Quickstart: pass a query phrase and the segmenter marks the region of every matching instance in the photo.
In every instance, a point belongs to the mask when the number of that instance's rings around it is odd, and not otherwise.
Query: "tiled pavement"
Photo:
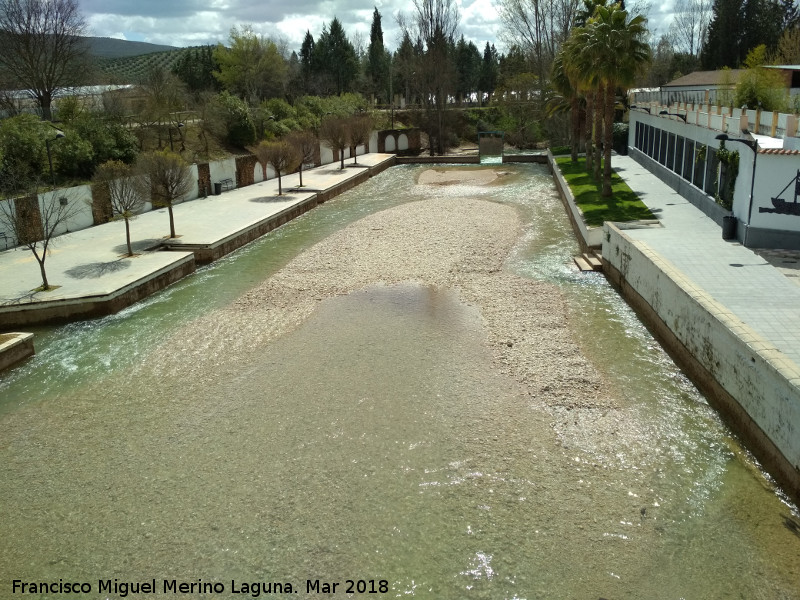
[[[735,241],[722,240],[721,229],[712,220],[638,163],[628,156],[616,156],[613,161],[615,169],[656,215],[663,226],[638,229],[626,229],[625,233],[632,238],[646,242],[648,246],[735,315],[796,364],[800,366],[800,286],[796,277],[798,264],[791,263],[792,255],[777,251],[764,252],[760,255]],[[787,266],[777,268],[770,262]]]
[[[166,241],[169,229],[166,208],[141,214],[131,222],[131,236],[137,256],[132,259],[123,256],[126,250],[123,221],[113,222],[58,236],[46,261],[49,284],[59,287],[46,293],[31,293],[42,284],[38,266],[30,251],[25,248],[0,252],[0,304],[24,305],[37,302],[60,300],[67,301],[107,295],[156,274],[190,258],[191,252],[145,250]],[[232,190],[221,195],[184,202],[174,207],[176,230],[179,237],[169,242],[174,246],[211,244],[245,229],[310,197],[312,191],[327,190],[360,174],[368,168],[390,159],[393,155],[372,153],[358,156],[359,167],[338,168],[337,163],[303,171],[303,191],[292,189],[299,184],[299,175],[293,174],[282,177],[284,195],[278,196],[278,181],[274,179]]]

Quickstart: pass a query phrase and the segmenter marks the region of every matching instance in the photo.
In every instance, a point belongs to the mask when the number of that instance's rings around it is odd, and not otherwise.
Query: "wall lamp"
[[[663,110],[659,112],[660,117],[661,116],[675,116],[682,119],[686,124],[687,120],[686,116],[681,114],[675,113],[670,113],[666,110]]]

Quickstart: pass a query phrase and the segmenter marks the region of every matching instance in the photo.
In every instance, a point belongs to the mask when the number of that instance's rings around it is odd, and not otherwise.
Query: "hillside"
[[[170,71],[183,54],[190,52],[192,48],[173,48],[169,50],[138,55],[115,58],[98,58],[97,65],[106,83],[117,84],[137,83],[152,68],[158,66]]]
[[[112,59],[117,58],[135,56],[178,49],[176,47],[164,45],[102,37],[86,37],[89,46],[91,54],[98,57]]]

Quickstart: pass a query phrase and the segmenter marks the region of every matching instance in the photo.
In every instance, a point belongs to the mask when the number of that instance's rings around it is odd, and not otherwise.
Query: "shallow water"
[[[105,319],[38,331],[36,359],[1,378],[0,475],[2,597],[9,596],[9,579],[73,578],[97,583],[98,578],[221,581],[232,598],[229,580],[293,582],[305,598],[305,580],[386,580],[391,597],[462,598],[800,598],[800,538],[790,527],[799,519],[759,472],[757,466],[600,275],[578,273],[569,263],[576,244],[547,172],[538,166],[513,166],[492,186],[414,186],[420,167],[396,167],[135,307]],[[456,292],[410,284],[375,287],[324,302],[305,324],[225,373],[210,373],[199,387],[179,379],[128,381],[127,371],[147,361],[148,351],[184,322],[226,303],[285,264],[301,250],[362,215],[430,194],[471,195],[518,205],[528,225],[507,266],[524,276],[556,283],[567,297],[576,340],[609,382],[620,409],[573,411],[535,407],[518,384],[493,370],[477,310],[464,304]]]

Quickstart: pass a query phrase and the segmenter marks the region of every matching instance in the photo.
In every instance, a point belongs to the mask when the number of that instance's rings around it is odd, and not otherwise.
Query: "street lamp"
[[[754,185],[756,170],[756,166],[758,151],[758,142],[754,139],[743,139],[731,138],[725,133],[715,136],[715,139],[722,141],[727,141],[743,143],[753,151],[753,160],[751,186],[748,207],[747,219],[744,238],[743,245],[747,246],[747,239],[750,225],[754,191]]]
[[[56,129],[56,137],[51,139],[46,139],[46,146],[48,158],[49,167],[52,183],[53,190],[56,186],[56,185],[52,162],[51,152],[50,147],[50,142],[66,136],[63,131]]]
[[[687,120],[686,117],[687,116],[676,113],[670,113],[666,110],[659,111],[659,115],[664,116],[675,116],[681,118],[686,124]]]
[[[172,131],[172,127],[169,127],[168,130],[170,146],[170,150],[174,152],[173,144]],[[184,127],[184,123],[182,122],[178,122],[176,128],[177,129]]]

